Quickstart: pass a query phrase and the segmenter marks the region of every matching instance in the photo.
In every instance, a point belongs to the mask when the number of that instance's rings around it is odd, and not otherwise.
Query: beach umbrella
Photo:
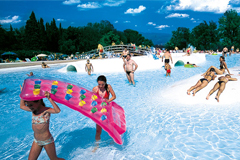
[[[16,53],[12,52],[5,52],[1,55],[18,55]]]
[[[45,57],[49,55],[44,54],[40,54],[36,56],[39,57]]]
[[[7,55],[9,56],[9,60],[11,55],[12,55],[16,56],[17,54],[13,52],[4,52],[2,55],[2,56]]]

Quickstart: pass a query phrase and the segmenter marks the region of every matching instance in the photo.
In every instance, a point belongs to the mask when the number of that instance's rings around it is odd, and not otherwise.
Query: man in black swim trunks
[[[129,53],[126,58],[126,62],[125,60],[123,66],[125,73],[126,71],[126,75],[130,84],[133,84],[135,87],[134,74],[134,73],[138,67],[138,66],[135,61],[131,59],[131,55]]]
[[[164,66],[167,65],[165,64],[170,62],[169,58],[170,59],[171,59],[172,64],[173,63],[171,55],[168,50],[167,52],[166,50],[166,54],[165,52],[164,55],[162,57],[162,63],[163,61],[164,56],[165,58],[165,62]]]

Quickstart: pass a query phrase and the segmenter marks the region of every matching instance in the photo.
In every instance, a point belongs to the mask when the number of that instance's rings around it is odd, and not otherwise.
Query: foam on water
[[[61,110],[60,114],[51,114],[50,130],[54,138],[58,156],[63,158],[76,160],[81,159],[132,159],[136,160],[157,159],[239,159],[240,133],[239,105],[234,103],[229,105],[224,103],[224,99],[229,95],[223,94],[220,98],[220,103],[213,101],[216,105],[204,103],[182,103],[175,97],[187,96],[186,91],[191,85],[195,84],[200,74],[204,72],[210,65],[219,66],[219,56],[206,56],[206,61],[200,64],[202,68],[195,68],[173,67],[171,77],[165,77],[165,70],[160,67],[150,70],[139,70],[135,73],[136,87],[130,86],[128,84],[125,73],[117,72],[108,72],[104,73],[107,78],[109,84],[111,84],[117,96],[116,102],[124,108],[126,116],[127,126],[127,130],[123,137],[124,142],[121,146],[114,143],[110,136],[105,132],[102,133],[100,147],[95,154],[91,152],[94,146],[95,132],[95,124],[92,120],[69,108],[63,105],[59,104]],[[19,86],[25,78],[25,74],[31,71],[38,76],[44,76],[61,78],[81,84],[89,89],[97,85],[96,79],[102,72],[95,73],[91,76],[79,73],[65,73],[56,71],[66,66],[62,65],[52,67],[47,69],[36,68],[26,69],[16,72],[11,71],[7,72],[0,72],[1,81],[0,88],[7,87],[6,91],[0,95],[0,101],[1,105],[0,112],[0,159],[27,159],[33,139],[33,132],[31,128],[31,113],[23,111],[19,108],[20,99],[19,98],[20,91]],[[233,55],[226,59],[229,68],[234,67],[239,64],[240,55]],[[49,158],[44,149],[39,158],[44,160]],[[227,94],[229,88],[238,88],[230,85],[235,82],[228,82],[225,89]],[[143,61],[147,63],[139,62],[139,64],[147,66],[152,65],[152,61]],[[196,94],[195,100],[201,99],[201,92],[206,92],[203,90]],[[47,106],[51,106],[47,100],[44,100]],[[192,81],[188,78],[194,76]],[[188,83],[184,85],[183,80]],[[189,95],[189,99],[194,98]],[[230,70],[234,72],[235,68]],[[180,92],[184,89],[184,93]],[[239,96],[239,88],[237,93]],[[172,86],[175,86],[173,91]]]

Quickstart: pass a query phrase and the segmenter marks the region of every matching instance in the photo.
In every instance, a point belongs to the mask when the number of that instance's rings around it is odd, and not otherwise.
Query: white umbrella
[[[39,57],[44,57],[49,55],[44,54],[40,54],[36,56]]]

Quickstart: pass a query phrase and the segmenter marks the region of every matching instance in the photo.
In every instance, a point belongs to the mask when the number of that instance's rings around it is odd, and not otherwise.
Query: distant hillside
[[[167,33],[141,33],[144,37],[153,41],[154,45],[164,45],[166,43],[170,40],[172,35]]]

